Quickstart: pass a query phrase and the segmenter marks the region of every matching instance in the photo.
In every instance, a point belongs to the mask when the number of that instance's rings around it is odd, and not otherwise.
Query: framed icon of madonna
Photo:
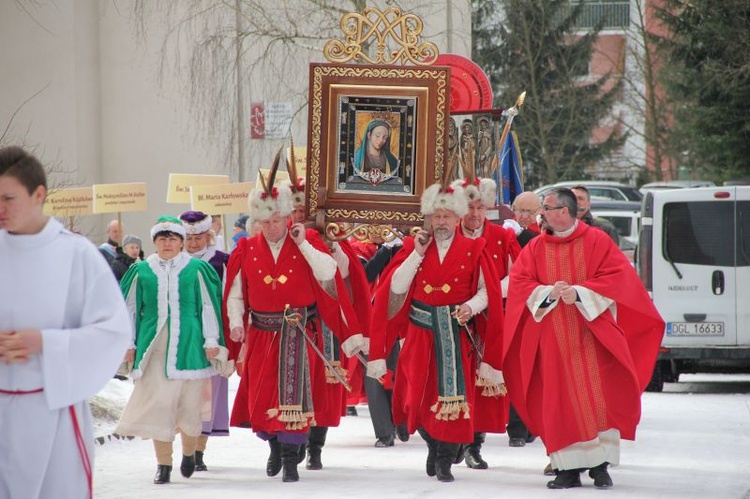
[[[307,172],[308,217],[323,223],[330,221],[414,225],[421,224],[420,199],[423,189],[440,179],[446,160],[450,68],[438,66],[392,66],[321,64],[310,65],[310,89]]]

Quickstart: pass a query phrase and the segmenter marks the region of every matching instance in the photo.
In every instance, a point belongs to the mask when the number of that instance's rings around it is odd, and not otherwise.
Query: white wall
[[[0,134],[18,107],[36,92],[45,90],[19,110],[3,143],[37,145],[36,153],[43,161],[67,172],[51,173],[51,183],[60,186],[118,182],[148,182],[148,211],[122,214],[126,230],[147,239],[154,218],[163,214],[176,215],[190,207],[165,203],[168,173],[227,173],[237,180],[236,150],[225,145],[232,132],[230,124],[213,130],[220,139],[209,141],[196,133],[197,112],[186,95],[186,63],[160,70],[161,50],[166,31],[164,22],[148,22],[145,39],[139,39],[131,21],[133,0],[0,1],[0,68],[4,69],[0,87]],[[293,124],[295,143],[305,145],[307,138],[307,62],[324,60],[321,52],[301,52],[293,66],[299,73],[287,72],[285,87],[258,71],[245,76],[245,110],[251,101],[282,99],[291,100],[295,109],[301,109]],[[455,54],[470,55],[470,16],[467,0],[448,0],[430,5],[416,0],[402,4],[425,18],[425,34],[444,52],[449,44]],[[247,154],[245,169],[269,166],[274,150],[282,144],[246,140]],[[108,215],[97,215],[83,219],[78,227],[98,243],[103,239]],[[446,6],[452,6],[452,37],[446,35]],[[291,95],[279,95],[279,89],[289,87]],[[247,52],[266,50],[257,44]],[[176,45],[185,51],[186,40]]]

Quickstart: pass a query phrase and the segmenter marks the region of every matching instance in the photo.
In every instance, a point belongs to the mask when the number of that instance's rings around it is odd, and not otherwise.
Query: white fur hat
[[[186,235],[186,233],[183,222],[177,218],[169,216],[163,216],[158,218],[155,224],[150,231],[152,241],[155,239],[157,234],[161,232],[171,232],[181,236],[184,242]]]
[[[286,187],[290,189],[292,200],[294,206],[305,205],[305,184],[304,179],[298,177],[296,184],[292,184],[291,180],[285,179],[279,181],[278,185]]]
[[[497,193],[497,186],[494,180],[485,178],[474,178],[473,180],[465,179],[458,179],[452,182],[451,186],[455,189],[457,187],[462,187],[468,203],[480,199],[486,208],[491,208],[495,206]]]
[[[254,221],[261,221],[269,219],[275,212],[284,217],[289,216],[294,208],[291,191],[289,185],[279,181],[278,185],[273,187],[270,194],[266,193],[263,188],[259,187],[252,191],[248,197],[249,217]]]
[[[421,212],[425,215],[431,215],[438,209],[446,209],[452,211],[459,217],[465,216],[468,212],[468,202],[461,186],[452,186],[444,189],[440,184],[433,184],[424,191],[421,198]]]
[[[179,216],[183,223],[185,228],[186,234],[193,235],[202,234],[209,231],[212,227],[212,217],[200,211],[188,211]]]

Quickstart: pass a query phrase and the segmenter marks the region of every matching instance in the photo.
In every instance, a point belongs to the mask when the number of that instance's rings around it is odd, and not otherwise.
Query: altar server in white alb
[[[130,323],[124,301],[111,271],[92,242],[67,230],[57,221],[42,214],[47,191],[44,168],[36,158],[19,147],[0,148],[0,498],[91,498],[94,436],[87,398],[97,393],[114,375],[130,340]]]

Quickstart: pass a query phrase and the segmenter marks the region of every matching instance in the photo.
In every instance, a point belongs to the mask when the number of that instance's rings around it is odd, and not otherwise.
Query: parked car
[[[648,192],[643,203],[638,254],[639,275],[666,323],[665,333],[651,382],[647,390],[661,392],[664,382],[677,382],[681,373],[709,372],[728,373],[750,373],[750,308],[747,303],[750,292],[750,186],[725,186],[693,189],[679,189]]]
[[[711,181],[693,180],[686,180],[682,181],[678,180],[676,181],[661,181],[648,183],[641,186],[640,192],[644,194],[648,191],[653,190],[676,189],[686,188],[709,187],[715,186],[715,183]]]
[[[534,191],[543,198],[550,190],[559,187],[565,187],[570,188],[578,185],[582,185],[586,187],[593,198],[604,198],[616,201],[631,201],[640,202],[643,197],[642,193],[635,187],[616,182],[594,181],[566,181],[540,187]]]
[[[620,237],[621,245],[621,249],[623,249],[623,241],[629,242],[630,250],[638,241],[638,236],[640,229],[641,203],[637,202],[623,202],[603,201],[596,199],[592,199],[590,211],[594,217],[602,218],[606,219],[614,225]]]

